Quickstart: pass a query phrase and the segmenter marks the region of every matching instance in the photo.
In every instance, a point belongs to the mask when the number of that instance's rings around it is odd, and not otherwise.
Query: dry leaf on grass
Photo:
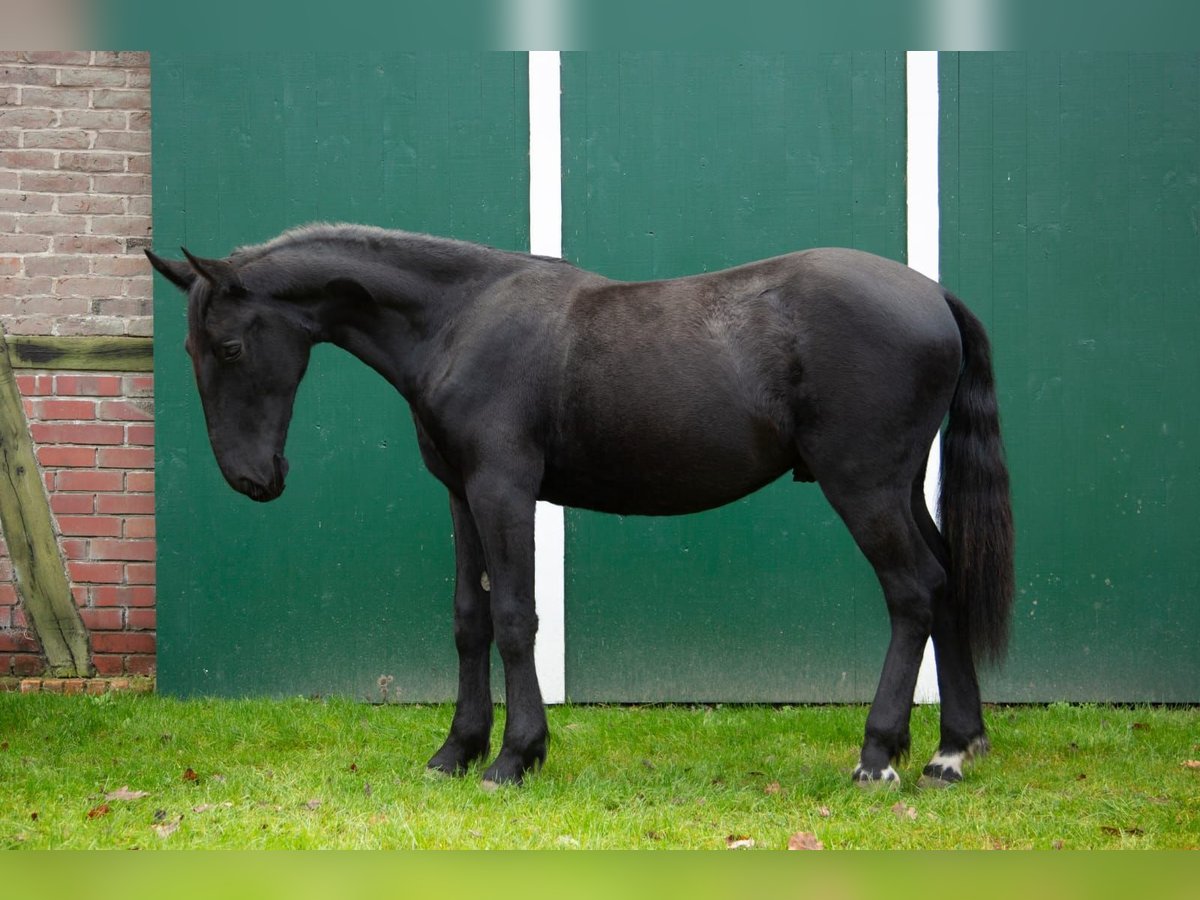
[[[103,803],[88,811],[87,816],[88,819],[94,819],[99,818],[108,814],[110,810],[109,804]]]
[[[139,799],[148,796],[148,792],[144,791],[131,791],[127,785],[120,788],[105,795],[105,801],[119,800],[126,801]]]
[[[832,814],[830,808],[827,806],[821,806],[818,810],[819,816],[823,818],[829,818]]]
[[[192,768],[188,767],[185,770],[182,776],[183,781],[194,782],[198,780],[198,775]]]
[[[151,826],[159,837],[164,838],[168,837],[178,829],[184,816],[180,816],[160,824],[155,824]]]
[[[903,802],[899,802],[891,807],[891,812],[901,819],[906,818],[910,820],[916,820],[918,816],[916,809],[910,806],[906,806]]]
[[[796,851],[805,850],[824,850],[823,843],[817,838],[815,834],[808,832],[798,832],[790,836],[787,849]]]
[[[780,782],[776,781],[772,781],[764,787],[764,793],[771,795],[777,795],[781,793],[782,789]]]
[[[318,809],[322,805],[322,801],[314,798],[307,801],[305,805],[309,810],[314,810]]]
[[[728,835],[725,839],[726,845],[728,849],[747,849],[752,848],[756,845],[754,839],[746,836],[734,835]]]
[[[1184,768],[1192,770],[1200,770],[1200,760],[1187,760],[1182,763]]]

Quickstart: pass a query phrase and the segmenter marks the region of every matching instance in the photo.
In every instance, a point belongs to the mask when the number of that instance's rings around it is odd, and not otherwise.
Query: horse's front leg
[[[548,733],[545,711],[535,668],[534,645],[537,626],[534,598],[534,533],[535,489],[519,476],[486,471],[476,474],[467,485],[467,498],[479,530],[490,580],[491,613],[495,639],[504,665],[507,716],[500,753],[484,774],[484,784],[520,783],[525,773],[539,767],[545,758]]]
[[[459,662],[458,693],[454,716],[447,739],[427,764],[430,769],[451,774],[462,774],[473,761],[485,759],[489,751],[493,712],[490,684],[490,653],[493,631],[484,552],[473,516],[466,502],[451,492],[450,498],[456,557],[456,581],[454,603],[454,633]]]

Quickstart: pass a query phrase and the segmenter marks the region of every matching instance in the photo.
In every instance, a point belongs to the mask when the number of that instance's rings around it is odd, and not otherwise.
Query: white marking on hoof
[[[877,776],[873,776],[859,765],[855,770],[853,777],[854,782],[861,788],[867,790],[893,790],[900,788],[900,779],[898,773],[889,765]]]

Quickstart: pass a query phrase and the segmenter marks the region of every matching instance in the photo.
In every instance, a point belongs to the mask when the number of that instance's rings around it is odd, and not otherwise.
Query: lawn
[[[725,848],[732,840],[767,849],[785,849],[792,834],[807,833],[826,848],[1200,848],[1200,769],[1186,764],[1200,758],[1200,710],[1092,706],[1002,707],[988,710],[993,753],[969,769],[966,782],[947,791],[919,790],[916,780],[936,741],[937,709],[923,706],[913,713],[914,756],[899,770],[905,783],[899,791],[863,792],[849,783],[865,713],[862,707],[677,706],[551,708],[552,741],[548,766],[520,789],[482,790],[477,771],[460,780],[425,774],[422,764],[440,742],[452,713],[450,706],[374,706],[343,700],[191,700],[109,694],[98,697],[0,693],[0,848]]]

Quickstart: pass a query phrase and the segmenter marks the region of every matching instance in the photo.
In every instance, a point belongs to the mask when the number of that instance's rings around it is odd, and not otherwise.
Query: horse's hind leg
[[[855,781],[865,786],[899,784],[893,763],[907,754],[910,743],[909,723],[914,692],[923,650],[931,632],[935,597],[943,591],[947,575],[931,550],[913,516],[909,478],[883,486],[864,488],[855,480],[821,482],[824,492],[874,569],[884,592],[891,624],[891,638],[876,693],[868,715],[859,763],[853,775]]]
[[[486,758],[489,751],[493,712],[490,684],[490,650],[493,637],[493,628],[484,553],[476,525],[467,504],[451,493],[451,506],[456,556],[456,582],[454,602],[454,632],[459,661],[459,681],[456,707],[448,738],[427,764],[431,770],[461,775],[472,762]]]
[[[932,635],[936,657],[940,700],[940,738],[938,751],[924,770],[920,783],[923,787],[946,787],[962,780],[964,762],[987,749],[979,687],[960,602],[946,589],[935,594],[933,612]],[[945,569],[949,572],[949,555],[943,538],[929,515],[919,480],[914,489],[912,508],[915,519],[926,541]]]

